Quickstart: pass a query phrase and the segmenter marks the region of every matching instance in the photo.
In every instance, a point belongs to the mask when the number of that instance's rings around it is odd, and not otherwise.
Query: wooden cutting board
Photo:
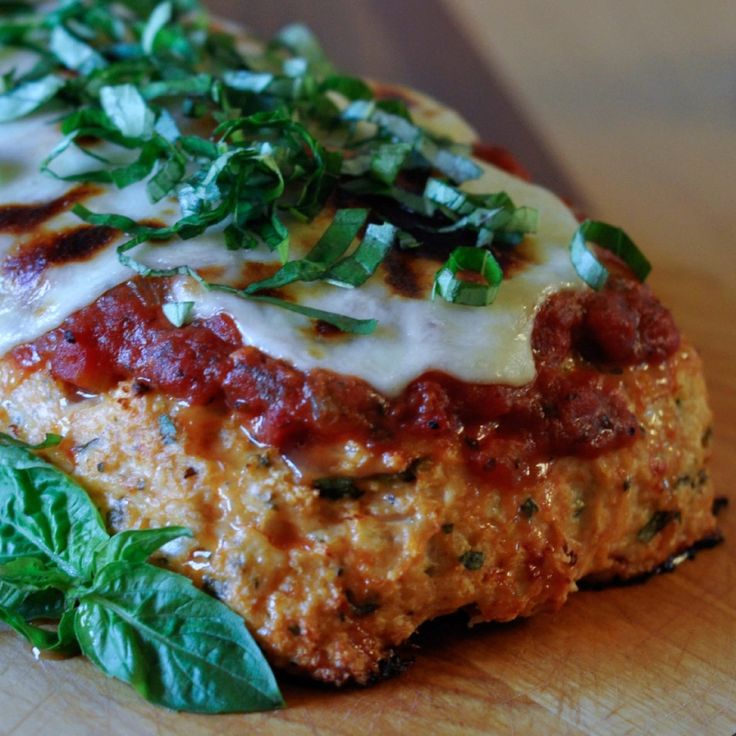
[[[561,611],[506,625],[482,625],[468,631],[460,618],[433,623],[418,637],[414,664],[404,675],[369,689],[332,690],[284,680],[288,709],[275,713],[219,717],[177,714],[144,704],[127,686],[105,678],[82,660],[35,662],[26,645],[9,632],[0,631],[0,734],[110,735],[153,734],[393,734],[733,734],[736,729],[736,507],[721,516],[726,543],[641,586],[575,594]],[[640,183],[640,196],[649,202],[650,230],[638,222],[641,242],[656,264],[652,283],[704,355],[716,420],[714,475],[719,494],[732,490],[731,466],[736,448],[736,299],[734,295],[736,216],[726,198],[704,196],[713,179],[687,159],[680,164],[680,177],[649,172],[658,188]],[[278,25],[280,12],[293,19],[297,11],[355,60],[354,70],[422,87],[460,107],[481,130],[503,130],[496,140],[516,134],[516,149],[541,179],[571,194],[573,189],[501,83],[459,37],[451,15],[436,2],[408,0],[393,5],[410,6],[413,27],[398,26],[391,2],[341,3],[336,0],[271,4],[250,0],[242,5],[267,31]],[[690,214],[692,225],[709,247],[695,252],[693,238],[675,233],[664,243],[656,238],[657,227],[691,195],[701,205]],[[636,180],[617,178],[613,168],[604,195],[596,196],[595,180],[582,188],[595,204],[595,215],[608,216],[605,198],[637,186]],[[427,75],[426,48],[437,48],[437,28],[442,28],[443,52],[429,55],[441,71]],[[501,105],[509,119],[494,117],[494,124],[470,97],[482,98],[485,106]],[[486,94],[463,91],[452,79],[474,80],[470,87]],[[218,10],[236,15],[241,5],[222,1]],[[669,133],[658,125],[651,142]],[[466,50],[460,55],[450,53],[458,44]],[[521,40],[528,25],[517,28]],[[638,151],[627,151],[635,162]]]

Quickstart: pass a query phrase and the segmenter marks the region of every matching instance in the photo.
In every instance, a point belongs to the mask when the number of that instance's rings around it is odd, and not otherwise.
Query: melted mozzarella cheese
[[[304,370],[321,368],[362,378],[387,395],[396,394],[425,370],[442,370],[464,381],[521,385],[535,378],[530,339],[535,314],[542,301],[553,291],[581,286],[568,257],[568,244],[577,224],[570,210],[549,191],[526,183],[494,167],[483,164],[483,177],[466,185],[468,192],[506,191],[515,202],[539,209],[539,232],[524,245],[534,256],[519,272],[505,279],[493,304],[484,308],[459,306],[436,300],[406,298],[388,287],[383,269],[359,289],[344,289],[319,282],[289,286],[289,296],[302,304],[359,318],[376,318],[380,324],[373,335],[324,337],[312,329],[309,320],[276,307],[251,302],[232,295],[204,291],[191,279],[181,278],[173,285],[172,301],[193,301],[195,316],[205,318],[223,311],[233,317],[246,343]],[[49,266],[31,287],[14,281],[11,271],[2,267],[23,245],[23,237],[0,232],[0,355],[38,337],[133,274],[117,260],[115,250],[120,238],[81,261]],[[0,204],[44,203],[69,191],[71,185],[40,173],[40,162],[59,140],[58,128],[49,116],[37,116],[2,126],[0,149]],[[157,269],[187,264],[196,268],[215,267],[225,281],[241,275],[247,261],[273,261],[272,253],[256,251],[231,252],[224,247],[221,233],[214,231],[191,241],[139,246],[136,257]],[[153,206],[140,183],[119,191],[109,187],[84,202],[92,211],[120,213],[139,220],[153,218],[170,223],[178,217],[178,204],[170,198]],[[318,238],[328,222],[320,218],[310,225],[294,224],[291,232],[293,256],[302,255]],[[80,225],[76,217],[67,211],[36,228],[32,237]],[[71,150],[57,167],[67,173],[88,169],[95,161]],[[435,104],[434,124],[454,119]],[[456,118],[452,125],[467,139],[470,130]]]

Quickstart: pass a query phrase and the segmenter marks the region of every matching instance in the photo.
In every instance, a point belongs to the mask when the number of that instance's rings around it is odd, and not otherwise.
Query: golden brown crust
[[[506,620],[561,606],[583,576],[627,578],[646,572],[714,531],[713,490],[707,474],[709,413],[700,360],[687,344],[663,365],[627,368],[620,377],[626,400],[646,431],[632,446],[589,460],[569,457],[551,458],[540,480],[524,488],[502,491],[482,487],[465,471],[463,458],[449,454],[418,466],[415,481],[376,482],[360,499],[329,500],[296,479],[287,465],[275,454],[251,444],[234,418],[206,408],[187,408],[159,394],[136,395],[129,382],[97,398],[74,400],[44,371],[23,376],[10,360],[0,361],[0,429],[34,442],[50,431],[62,433],[65,441],[48,456],[86,486],[114,529],[182,524],[193,528],[195,539],[167,551],[167,564],[202,583],[244,616],[272,661],[329,682],[369,681],[383,660],[424,621],[466,607],[475,621]],[[177,436],[162,431],[161,416],[171,417]]]

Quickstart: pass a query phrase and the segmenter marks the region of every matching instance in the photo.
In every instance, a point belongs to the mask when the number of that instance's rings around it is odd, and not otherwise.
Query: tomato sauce
[[[531,337],[538,377],[525,387],[465,383],[439,371],[419,375],[398,397],[384,397],[363,380],[318,369],[305,373],[252,347],[244,347],[235,323],[225,315],[177,328],[162,313],[166,280],[135,280],[114,289],[35,342],[15,349],[13,356],[27,370],[45,367],[58,379],[85,393],[104,392],[123,379],[134,379],[143,390],[156,390],[195,406],[220,405],[236,412],[254,439],[287,455],[355,439],[378,452],[406,448],[459,447],[472,471],[506,485],[523,483],[535,465],[561,455],[591,457],[632,443],[640,432],[638,419],[629,411],[619,388],[619,370],[632,364],[661,362],[677,350],[680,338],[672,317],[645,286],[621,276],[612,276],[603,291],[560,292],[547,300],[538,314]]]

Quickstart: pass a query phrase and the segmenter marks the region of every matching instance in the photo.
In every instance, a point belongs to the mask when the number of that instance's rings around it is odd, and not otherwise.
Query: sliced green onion
[[[454,249],[446,263],[436,274],[432,294],[433,300],[437,294],[448,302],[472,306],[485,306],[493,302],[503,279],[502,269],[491,253],[485,249],[462,246]],[[484,278],[485,284],[463,280],[457,276],[462,270],[478,273]]]
[[[591,242],[613,253],[626,263],[638,279],[643,282],[651,270],[651,263],[622,229],[599,221],[586,220],[577,229],[570,244],[570,252],[572,263],[581,279],[595,290],[603,288],[609,276],[608,270],[588,247],[586,242]]]

